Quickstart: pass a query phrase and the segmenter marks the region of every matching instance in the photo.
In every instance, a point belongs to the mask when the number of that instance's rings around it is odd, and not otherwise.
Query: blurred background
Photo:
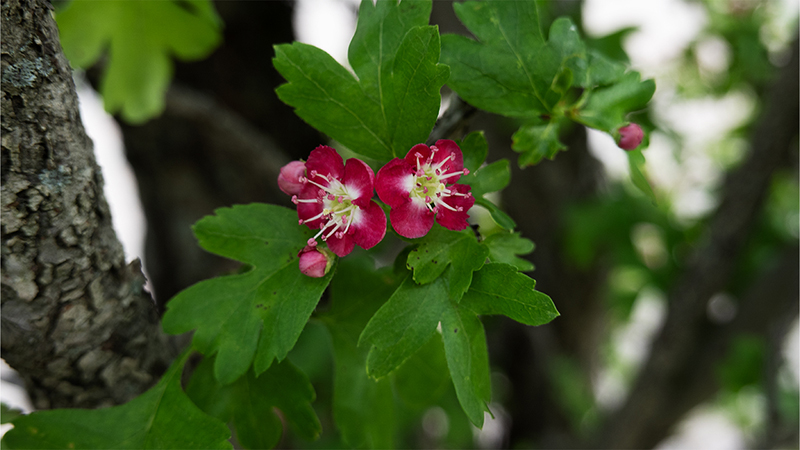
[[[570,15],[589,44],[656,81],[657,91],[648,109],[631,117],[648,131],[647,167],[658,202],[653,204],[631,185],[626,156],[609,135],[575,126],[562,139],[570,150],[534,167],[513,172],[511,184],[498,200],[537,247],[530,256],[538,289],[551,296],[562,315],[551,324],[535,329],[497,318],[485,318],[493,376],[493,416],[480,431],[471,427],[456,404],[410,408],[402,423],[401,447],[484,448],[646,447],[723,449],[754,448],[798,448],[798,238],[799,234],[797,70],[798,1],[717,0],[579,0],[538,2],[544,31],[555,17]],[[303,156],[327,139],[301,121],[273,93],[283,80],[272,67],[272,45],[297,40],[323,48],[344,65],[356,22],[357,0],[299,0],[215,3],[224,24],[224,41],[211,56],[199,62],[178,63],[163,115],[136,127],[107,115],[96,92],[97,72],[76,73],[83,117],[105,177],[107,198],[128,259],[141,258],[159,306],[189,284],[236,268],[233,263],[205,253],[196,245],[189,226],[218,207],[255,201],[291,205],[277,189],[275,167]],[[285,438],[282,447],[340,447],[330,413],[332,360],[324,330],[311,324],[290,356],[314,381],[324,436],[312,443]],[[516,162],[510,136],[519,124],[502,117],[475,111],[458,131],[484,130],[490,143],[489,162],[504,157]],[[431,20],[444,33],[467,33],[453,13],[450,1],[436,0]],[[3,402],[31,408],[8,366],[3,366]],[[752,207],[736,207],[753,193]],[[485,227],[480,211],[470,213]],[[768,168],[752,162],[771,161]]]

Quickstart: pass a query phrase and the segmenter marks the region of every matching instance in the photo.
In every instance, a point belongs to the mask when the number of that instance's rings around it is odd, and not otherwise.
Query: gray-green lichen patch
[[[38,78],[46,78],[51,75],[54,69],[50,62],[42,58],[37,58],[33,60],[24,60],[6,67],[2,74],[2,83],[11,85],[17,88],[26,88],[33,87]]]

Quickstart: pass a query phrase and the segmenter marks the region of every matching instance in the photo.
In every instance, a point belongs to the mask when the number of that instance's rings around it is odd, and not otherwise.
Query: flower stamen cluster
[[[383,239],[386,229],[386,217],[381,208],[371,199],[373,195],[374,173],[368,165],[359,159],[351,158],[345,163],[340,155],[332,147],[320,146],[311,152],[304,168],[304,172],[292,172],[293,177],[284,176],[290,183],[302,186],[292,197],[292,201],[297,207],[299,224],[305,225],[314,230],[319,230],[314,237],[308,239],[307,246],[314,247],[318,245],[318,239],[326,242],[331,251],[340,257],[350,253],[356,244],[368,250]]]
[[[316,198],[306,199],[299,199],[296,195],[292,197],[292,202],[296,204],[303,203],[323,204],[322,211],[313,217],[305,219],[299,219],[299,224],[316,220],[321,220],[325,221],[316,235],[308,240],[308,245],[313,246],[317,245],[316,239],[320,238],[326,242],[332,235],[341,240],[349,231],[356,215],[360,213],[360,209],[352,202],[359,195],[350,193],[346,185],[329,175],[323,175],[311,170],[308,178],[301,176],[301,182],[309,183],[319,188]],[[322,183],[327,181],[327,186],[313,180],[318,177]]]

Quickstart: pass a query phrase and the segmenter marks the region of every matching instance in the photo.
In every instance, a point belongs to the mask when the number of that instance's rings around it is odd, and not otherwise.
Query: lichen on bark
[[[2,198],[0,214],[2,225],[2,357],[22,375],[36,408],[69,407],[92,407],[122,403],[141,393],[156,381],[176,352],[161,330],[155,305],[145,289],[139,261],[126,265],[122,248],[114,232],[108,207],[103,194],[103,179],[81,121],[70,67],[62,52],[50,4],[44,0],[2,0],[2,9],[2,124]]]

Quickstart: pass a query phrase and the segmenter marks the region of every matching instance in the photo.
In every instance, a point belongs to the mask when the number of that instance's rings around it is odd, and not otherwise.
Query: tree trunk
[[[160,329],[155,306],[149,294],[143,290],[144,281],[138,261],[126,266],[123,251],[113,229],[109,209],[103,194],[103,179],[93,154],[93,147],[82,126],[70,66],[64,56],[49,2],[42,0],[2,0],[2,356],[24,378],[35,408],[74,407],[94,407],[125,402],[151,386],[166,368],[175,352]]]

